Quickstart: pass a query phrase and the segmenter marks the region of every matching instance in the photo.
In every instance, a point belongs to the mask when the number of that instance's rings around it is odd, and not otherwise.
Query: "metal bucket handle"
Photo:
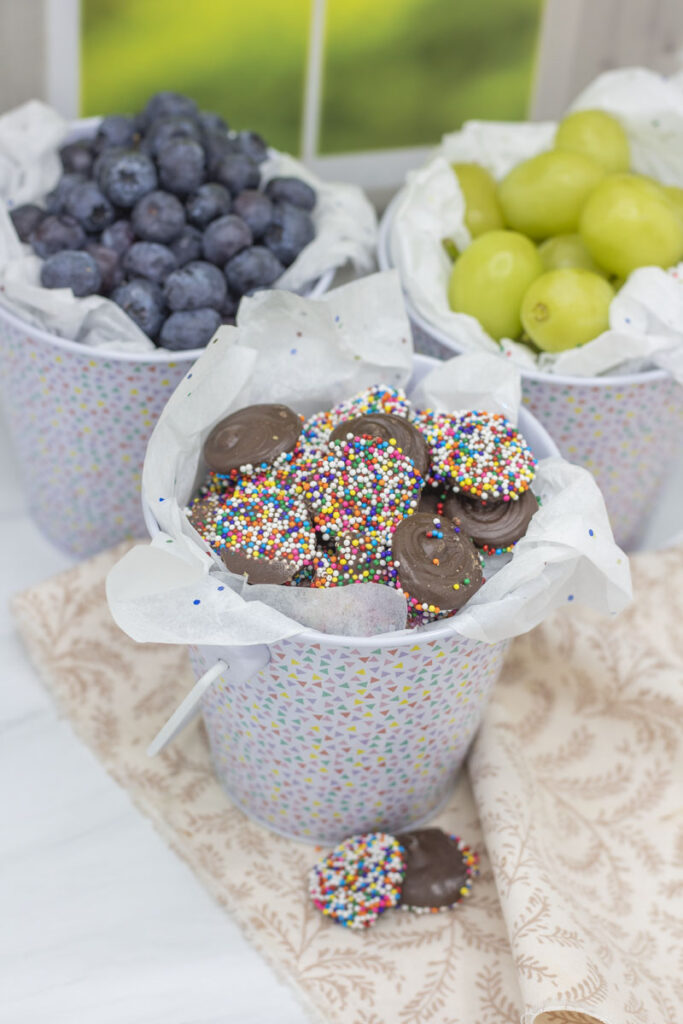
[[[170,743],[192,722],[199,712],[201,700],[218,678],[225,672],[229,670],[234,681],[242,683],[265,667],[270,662],[270,648],[266,645],[254,645],[245,647],[234,647],[229,649],[228,661],[219,658],[201,676],[187,695],[158,732],[147,749],[147,756],[154,757]]]

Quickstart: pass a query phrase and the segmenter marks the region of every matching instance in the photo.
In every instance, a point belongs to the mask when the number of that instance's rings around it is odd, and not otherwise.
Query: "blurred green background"
[[[320,144],[321,154],[432,144],[467,118],[518,119],[526,115],[532,77],[542,0],[380,0],[327,0]],[[233,127],[257,129],[277,148],[299,153],[311,0],[258,0],[250,4],[221,0],[82,0],[82,114],[136,111],[158,89],[171,89],[191,94],[203,108],[221,112]]]

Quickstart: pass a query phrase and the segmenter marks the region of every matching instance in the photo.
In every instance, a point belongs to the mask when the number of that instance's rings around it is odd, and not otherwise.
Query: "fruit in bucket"
[[[543,271],[543,265],[536,246],[524,235],[511,231],[490,231],[476,239],[457,260],[451,273],[448,290],[448,296],[451,309],[456,312],[465,313],[477,318],[488,333],[497,340],[504,337],[515,338],[521,331],[520,308],[522,299],[529,286]]]
[[[42,258],[41,283],[46,288],[70,288],[77,297],[99,292],[118,304],[151,340],[171,350],[194,349],[207,344],[221,322],[232,323],[241,296],[272,286],[316,234],[311,212],[316,204],[316,193],[305,181],[292,177],[266,178],[260,165],[269,157],[266,143],[255,133],[230,131],[220,116],[199,110],[193,100],[172,92],[157,93],[135,118],[117,115],[103,118],[94,137],[67,144],[59,150],[64,174],[46,198],[44,209],[30,203],[10,211],[17,234]]]
[[[624,278],[636,268],[643,266],[669,267],[683,258],[683,223],[671,201],[661,187],[651,180],[635,174],[614,174],[606,177],[589,196],[581,212],[579,228],[582,239],[595,260],[610,273]]]
[[[576,232],[582,207],[589,195],[605,175],[604,169],[590,158],[578,153],[551,150],[517,164],[499,184],[499,197],[506,224],[509,228],[527,235],[534,240],[541,240],[554,235]]]
[[[588,342],[608,328],[610,303],[615,293],[604,277],[589,270],[574,267],[552,270],[537,277],[525,293],[521,306],[521,319],[525,332],[537,347],[548,352],[560,352]]]
[[[578,153],[590,158],[609,172],[628,171],[630,163],[629,143],[625,132],[618,120],[601,110],[581,110],[569,114],[560,122],[554,140],[554,149]]]
[[[503,216],[497,194],[496,182],[484,167],[475,163],[454,163],[452,166],[465,200],[465,223],[473,239],[488,231],[502,229],[504,225]]]
[[[581,267],[603,275],[604,273],[592,257],[579,234],[564,234],[551,237],[539,245],[539,254],[546,270],[560,269],[567,267]]]

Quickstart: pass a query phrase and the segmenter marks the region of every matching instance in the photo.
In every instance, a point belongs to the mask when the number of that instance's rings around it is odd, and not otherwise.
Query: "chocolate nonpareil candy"
[[[533,492],[527,490],[515,500],[499,501],[482,501],[470,498],[462,493],[452,493],[447,496],[443,504],[443,516],[451,520],[479,547],[496,550],[507,549],[525,535],[529,522],[538,509],[538,502]]]
[[[475,547],[467,536],[456,531],[454,524],[444,517],[433,516],[426,513],[415,513],[402,520],[394,531],[392,539],[392,555],[402,589],[412,600],[435,610],[452,610],[461,608],[483,582],[481,564]]]
[[[257,467],[271,464],[281,455],[294,449],[302,430],[302,418],[285,404],[260,404],[246,407],[226,417],[215,426],[205,441],[203,452],[205,460],[209,468],[219,473],[228,473],[246,466]]]
[[[405,858],[405,873],[402,886],[401,907],[421,911],[448,909],[454,906],[469,894],[473,879],[478,873],[478,857],[456,836],[452,836],[437,828],[425,828],[399,834],[395,837],[403,847]]]
[[[413,463],[421,476],[425,478],[429,468],[430,458],[427,443],[421,432],[404,417],[386,413],[369,413],[339,423],[332,432],[329,441],[345,440],[350,436],[371,436],[396,445]]]

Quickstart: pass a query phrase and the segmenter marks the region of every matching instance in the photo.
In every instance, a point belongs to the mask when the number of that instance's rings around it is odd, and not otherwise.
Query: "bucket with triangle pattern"
[[[272,830],[297,838],[334,844],[346,836],[379,828],[395,832],[427,820],[447,797],[479,724],[488,698],[499,675],[507,642],[491,645],[463,638],[444,627],[432,633],[356,638],[301,634],[268,647],[268,664],[242,680],[228,668],[235,654],[225,650],[225,673],[216,677],[202,698],[202,713],[210,744],[215,771],[231,798],[248,814]],[[220,653],[213,647],[189,649],[197,678],[215,665]]]
[[[309,629],[269,645],[254,644],[242,647],[189,646],[189,652],[197,683],[158,734],[148,753],[159,753],[201,711],[209,741],[215,772],[229,796],[246,814],[275,832],[298,839],[333,844],[350,835],[378,829],[395,832],[426,822],[447,799],[482,718],[489,697],[500,674],[508,640],[492,645],[466,638],[455,632],[452,619],[431,623],[425,630],[405,630],[368,637],[333,635]],[[526,409],[520,407],[519,426],[537,459],[558,455],[557,448],[543,427]],[[436,362],[415,356],[413,386]],[[160,530],[147,507],[145,519],[152,537]]]

